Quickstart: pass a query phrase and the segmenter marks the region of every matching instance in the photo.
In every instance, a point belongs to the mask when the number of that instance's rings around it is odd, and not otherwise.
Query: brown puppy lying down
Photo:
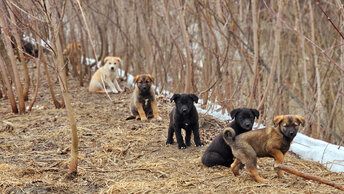
[[[239,171],[241,164],[245,165],[250,175],[258,182],[262,182],[267,181],[259,176],[257,170],[257,157],[272,157],[276,160],[275,164],[279,164],[283,162],[284,157],[285,153],[289,150],[290,145],[297,133],[300,125],[304,126],[305,122],[304,118],[300,116],[296,115],[281,115],[275,117],[273,121],[275,126],[263,129],[251,131],[235,136],[235,131],[229,127],[224,129],[223,133],[223,137],[225,141],[231,148],[235,159],[231,166],[232,171],[235,176],[239,175]],[[283,172],[280,170],[276,170],[279,177],[283,176]]]

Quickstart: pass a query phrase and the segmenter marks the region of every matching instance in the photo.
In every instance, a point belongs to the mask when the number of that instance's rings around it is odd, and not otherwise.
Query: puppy
[[[234,159],[232,152],[228,144],[224,141],[223,137],[223,133],[220,133],[212,142],[206,150],[202,158],[202,162],[205,166],[212,167],[210,166],[220,165],[230,167]],[[235,120],[228,125],[234,129],[236,135],[252,130],[255,118],[259,118],[259,111],[255,109],[243,108],[238,108],[240,109],[235,109],[231,111],[231,117]]]
[[[192,131],[194,135],[194,141],[197,147],[204,146],[200,139],[199,132],[199,128],[198,115],[195,105],[194,107],[194,102],[198,103],[198,97],[193,94],[175,94],[170,98],[171,102],[175,102],[176,106],[172,110],[170,114],[170,120],[168,132],[168,136],[166,144],[173,144],[174,140],[173,139],[173,134],[175,133],[179,149],[184,149],[188,146],[190,146],[191,135]],[[186,133],[185,140],[184,144],[183,138],[181,134],[181,128],[185,129]]]
[[[153,88],[151,87],[154,81],[154,77],[152,75],[148,74],[140,74],[142,75],[137,75],[134,79],[135,87],[131,100],[130,109],[132,116],[127,118],[126,120],[134,119],[141,119],[142,121],[147,120],[147,116],[149,118],[155,117],[157,120],[162,120],[158,113],[157,102],[155,98],[155,94]]]
[[[300,125],[305,126],[305,121],[303,117],[296,115],[281,115],[275,117],[273,121],[275,127],[271,127],[259,130],[250,131],[242,134],[238,136],[235,136],[235,131],[231,128],[226,128],[223,132],[223,138],[227,144],[231,147],[235,159],[231,166],[231,169],[235,176],[239,175],[239,169],[241,164],[245,165],[250,175],[258,182],[265,182],[266,180],[259,176],[257,170],[257,157],[274,157],[276,165],[282,163],[284,158],[285,153],[289,150],[290,145],[297,133]],[[279,177],[283,176],[283,172],[277,168],[277,173]]]
[[[117,71],[118,67],[122,60],[118,57],[113,57],[109,56],[104,59],[105,65],[97,70],[93,76],[92,75],[91,81],[89,87],[89,92],[94,93],[105,93],[105,85],[106,85],[110,88],[113,93],[123,92],[123,91],[118,84],[117,80]]]
[[[64,48],[63,54],[66,60],[70,63],[72,67],[73,75],[74,76],[80,75],[81,65],[81,48],[80,44],[74,43],[69,43],[65,49]],[[68,72],[68,62],[66,65],[67,70]]]

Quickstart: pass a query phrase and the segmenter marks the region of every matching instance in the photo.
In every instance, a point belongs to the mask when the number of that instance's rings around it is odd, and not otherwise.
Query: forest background
[[[70,74],[80,81],[80,87],[87,87],[92,71],[90,67],[110,55],[121,57],[123,61],[121,68],[128,74],[151,73],[155,78],[155,82],[160,91],[167,90],[175,93],[184,92],[198,94],[203,100],[202,108],[212,108],[214,104],[220,104],[224,112],[242,106],[257,108],[261,114],[258,122],[270,126],[273,116],[281,114],[300,114],[306,118],[306,126],[302,132],[309,136],[337,144],[343,144],[344,130],[343,84],[344,78],[344,37],[342,33],[344,24],[344,15],[343,2],[339,0],[323,1],[319,0],[281,1],[267,0],[256,1],[240,0],[227,1],[219,0],[215,1],[197,0],[188,1],[178,0],[138,0],[118,1],[114,0],[102,1],[97,0],[71,1],[8,0],[0,2],[1,14],[1,34],[0,49],[1,53],[0,98],[8,98],[13,112],[22,113],[27,112],[32,108],[25,108],[25,104],[33,105],[38,86],[35,72],[31,72],[27,66],[38,61],[43,62],[45,68],[53,68],[58,72],[43,79],[60,79],[61,91],[50,91],[56,109],[65,106],[69,109],[68,86],[66,76],[61,69],[65,68],[68,61],[76,64],[69,65]],[[24,49],[15,49],[11,47],[23,48],[30,41],[38,53],[39,60],[31,59]],[[69,55],[62,51],[71,43],[80,45]],[[64,98],[61,103],[54,95],[61,92]],[[87,65],[86,57],[96,59],[93,64]],[[15,53],[21,62],[17,64]],[[19,75],[18,68],[24,72]]]

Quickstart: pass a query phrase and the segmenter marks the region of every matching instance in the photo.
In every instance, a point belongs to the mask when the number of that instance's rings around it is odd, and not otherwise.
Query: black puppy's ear
[[[239,109],[233,109],[230,113],[232,119],[234,119],[237,113],[241,111],[240,107]]]
[[[252,112],[254,116],[258,119],[259,117],[259,111],[256,109],[251,109]]]
[[[198,103],[199,98],[198,97],[197,95],[193,94],[189,94],[193,101],[197,103]]]
[[[175,101],[176,103],[176,101],[180,96],[180,94],[175,94],[171,97],[170,102],[171,102]]]

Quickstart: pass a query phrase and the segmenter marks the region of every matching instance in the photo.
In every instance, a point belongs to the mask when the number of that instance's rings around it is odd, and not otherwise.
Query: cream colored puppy
[[[122,60],[118,57],[115,57],[109,56],[104,59],[105,65],[97,70],[92,77],[91,81],[89,85],[89,92],[94,93],[100,93],[111,92],[116,93],[123,92],[123,91],[119,86],[118,82],[117,81],[117,71],[119,66]],[[106,85],[111,89],[105,91],[106,87]]]

